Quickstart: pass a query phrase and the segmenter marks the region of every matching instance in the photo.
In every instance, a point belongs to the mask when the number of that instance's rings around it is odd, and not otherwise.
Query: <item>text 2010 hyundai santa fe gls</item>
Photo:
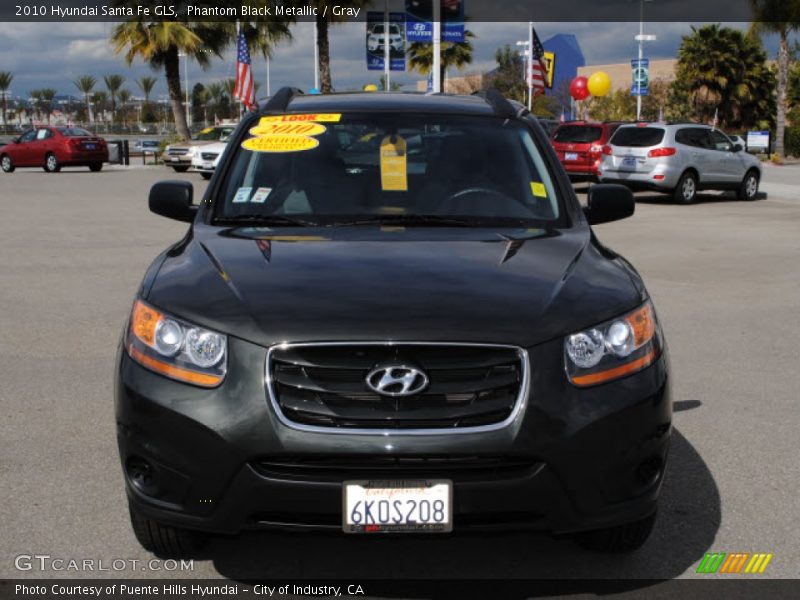
[[[351,533],[443,533],[488,528],[572,534],[588,548],[623,552],[642,546],[652,529],[672,429],[668,362],[663,335],[649,294],[632,264],[599,243],[589,225],[627,217],[635,210],[630,191],[614,185],[595,185],[583,210],[541,127],[524,109],[493,92],[468,97],[385,93],[306,96],[287,88],[275,95],[259,113],[248,114],[235,133],[200,204],[192,204],[192,185],[183,181],[157,183],[150,192],[150,208],[158,214],[192,223],[184,238],[163,252],[147,271],[126,324],[116,372],[116,416],[119,445],[134,531],[144,547],[163,555],[187,553],[203,532],[230,534],[253,528],[326,528]]]

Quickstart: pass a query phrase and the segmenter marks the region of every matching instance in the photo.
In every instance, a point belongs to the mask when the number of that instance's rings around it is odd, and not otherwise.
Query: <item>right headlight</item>
[[[223,381],[226,371],[227,338],[223,335],[197,326],[166,314],[137,299],[134,305],[127,334],[126,347],[129,356],[140,365],[172,379],[204,387],[215,387]]]
[[[564,357],[566,372],[570,382],[577,387],[586,387],[608,382],[637,372],[652,364],[657,359],[662,347],[661,334],[652,303],[648,300],[642,306],[627,314],[585,330],[567,336],[564,343]]]

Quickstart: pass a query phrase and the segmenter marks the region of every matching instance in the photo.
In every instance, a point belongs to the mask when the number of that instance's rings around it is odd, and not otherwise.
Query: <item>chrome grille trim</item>
[[[265,387],[272,408],[279,421],[285,426],[295,430],[313,433],[331,434],[366,435],[388,437],[433,435],[458,435],[490,432],[506,428],[522,416],[529,396],[530,376],[529,356],[527,350],[519,346],[499,344],[460,342],[365,342],[318,342],[284,343],[269,347],[265,361]],[[514,350],[519,357],[521,368],[521,378],[518,395],[513,408],[508,417],[502,421],[486,425],[458,428],[390,429],[348,428],[342,427],[328,427],[304,424],[293,421],[284,414],[276,396],[271,375],[271,359],[274,351],[297,347],[375,346],[416,346],[488,348]]]

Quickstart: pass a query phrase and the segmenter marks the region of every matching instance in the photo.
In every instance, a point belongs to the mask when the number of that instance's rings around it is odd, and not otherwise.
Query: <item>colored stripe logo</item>
[[[729,553],[719,552],[717,553],[706,553],[704,557],[699,564],[696,572],[703,574],[713,574],[717,573],[724,574],[759,574],[764,573],[769,563],[773,557],[773,553]]]

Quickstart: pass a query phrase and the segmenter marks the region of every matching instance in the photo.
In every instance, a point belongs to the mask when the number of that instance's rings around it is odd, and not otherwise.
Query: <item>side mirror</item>
[[[738,143],[737,143],[733,145],[733,152],[740,152],[744,149],[742,145]]]
[[[631,190],[624,186],[616,184],[598,184],[590,187],[588,193],[587,207],[583,210],[590,224],[595,225],[620,220],[633,215],[635,210],[634,198]]]
[[[192,222],[197,214],[198,207],[192,205],[193,195],[193,186],[189,182],[177,180],[170,180],[156,183],[151,188],[149,195],[149,209],[154,213],[172,219],[185,222]]]

